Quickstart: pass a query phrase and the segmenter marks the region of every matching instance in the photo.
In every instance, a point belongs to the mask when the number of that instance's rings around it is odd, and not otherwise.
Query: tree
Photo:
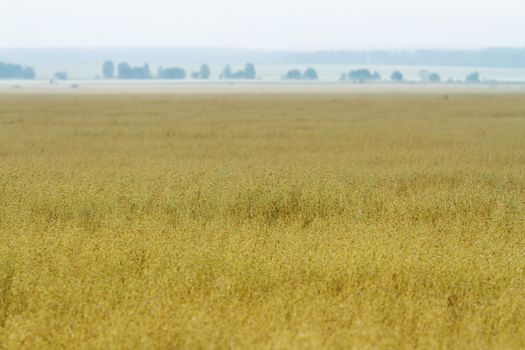
[[[210,69],[208,65],[206,64],[202,64],[200,68],[200,71],[191,73],[191,77],[194,79],[201,79],[206,80],[210,78]]]
[[[245,78],[245,74],[244,70],[239,70],[241,71],[233,72],[232,71],[230,78],[233,79],[243,79]]]
[[[22,79],[29,80],[35,79],[36,75],[35,70],[31,67],[24,67],[22,71]]]
[[[231,79],[232,77],[232,73],[230,65],[226,65],[223,70],[220,76],[220,79]]]
[[[138,67],[133,68],[136,79],[150,79],[153,77],[152,76],[149,64],[147,63],[145,63],[142,68]]]
[[[234,72],[232,72],[231,67],[228,65],[225,66],[219,78],[222,79],[255,79],[256,77],[256,72],[254,64],[250,63],[247,63],[244,68],[245,69]]]
[[[210,79],[211,72],[209,67],[207,64],[203,64],[201,65],[200,74],[200,79],[206,80]]]
[[[466,77],[466,82],[469,83],[479,83],[480,81],[480,76],[479,72],[471,72],[473,73],[469,73]]]
[[[118,78],[121,79],[132,79],[133,75],[133,71],[131,67],[128,63],[123,62],[118,64]]]
[[[186,78],[186,72],[183,68],[175,67],[168,68],[164,69],[160,66],[158,73],[158,78],[161,79],[176,79],[181,80]]]
[[[103,64],[103,74],[104,78],[109,79],[114,79],[115,69],[113,61],[105,61]]]
[[[254,64],[250,63],[248,63],[245,65],[244,74],[244,78],[247,79],[255,79],[256,77],[256,72]]]
[[[301,71],[298,69],[291,69],[293,70],[289,70],[285,76],[284,75],[283,79],[288,80],[300,80],[303,78],[302,75]]]
[[[67,72],[63,71],[61,71],[54,74],[54,78],[57,80],[68,80],[68,76]]]
[[[404,78],[402,73],[398,71],[396,71],[391,74],[391,80],[397,82],[399,82],[403,81]]]
[[[310,67],[306,69],[303,76],[303,79],[308,80],[318,80],[318,76],[317,72],[314,68]]]
[[[8,63],[0,62],[0,79],[25,79],[27,80],[34,79],[36,75],[35,70],[31,67],[26,67],[16,64],[12,64]]]
[[[367,80],[371,80],[373,77],[372,73],[367,69],[359,69],[357,70],[350,71],[348,75],[348,78],[353,81],[359,83],[363,83],[367,81]]]
[[[428,76],[428,81],[434,83],[440,82],[441,80],[441,78],[439,74],[434,72]]]
[[[142,66],[144,67],[132,67],[127,63],[123,62],[118,65],[118,79],[151,79],[152,77],[149,65],[147,63]]]

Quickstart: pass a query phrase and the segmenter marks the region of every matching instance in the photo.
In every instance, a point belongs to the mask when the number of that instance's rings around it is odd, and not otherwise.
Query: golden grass
[[[525,97],[496,95],[218,96],[10,96],[0,98],[0,349],[78,348],[101,349],[146,348],[349,348],[443,348],[498,349],[525,348]]]

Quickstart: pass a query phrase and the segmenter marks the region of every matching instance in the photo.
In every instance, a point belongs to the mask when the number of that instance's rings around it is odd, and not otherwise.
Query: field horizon
[[[469,84],[453,84],[443,83],[433,84],[406,82],[400,83],[359,84],[340,82],[241,82],[206,82],[202,83],[153,80],[148,82],[140,81],[95,81],[66,81],[50,84],[46,81],[35,82],[0,80],[0,96],[22,96],[38,98],[44,96],[87,96],[104,98],[108,96],[148,96],[152,97],[159,96],[166,98],[189,97],[235,96],[254,97],[260,96],[285,95],[291,98],[298,96],[331,96],[341,98],[357,95],[370,95],[379,97],[388,95],[395,96],[410,95],[414,96],[425,95],[445,96],[450,94],[457,95],[525,95],[525,85],[521,83],[507,83],[493,84],[489,83]]]

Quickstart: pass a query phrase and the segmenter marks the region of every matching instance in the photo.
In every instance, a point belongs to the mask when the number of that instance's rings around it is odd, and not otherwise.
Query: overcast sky
[[[0,47],[225,47],[271,49],[355,49],[378,48],[469,48],[502,46],[525,47],[525,0],[250,0],[18,0],[1,0],[0,21]]]

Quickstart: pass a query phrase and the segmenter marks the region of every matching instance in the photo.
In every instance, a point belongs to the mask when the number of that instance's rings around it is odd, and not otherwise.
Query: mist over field
[[[478,70],[487,81],[525,81],[525,30],[521,22],[525,12],[519,0],[500,0],[497,4],[467,0],[426,1],[402,0],[393,4],[384,0],[374,2],[360,1],[326,0],[322,4],[317,0],[280,2],[276,0],[246,2],[238,0],[196,2],[187,0],[174,2],[163,0],[133,1],[125,6],[119,1],[95,0],[83,3],[60,0],[37,2],[30,0],[6,0],[0,16],[0,32],[9,34],[0,37],[0,62],[25,65],[34,68],[38,79],[53,79],[58,72],[58,80],[73,79],[92,79],[102,76],[100,68],[104,61],[124,62],[137,67],[147,64],[154,69],[174,67],[186,69],[188,78],[196,67],[203,64],[214,66],[212,77],[218,78],[226,65],[241,66],[250,63],[260,67],[260,78],[274,80],[295,69],[316,68],[320,80],[335,80],[346,71],[332,73],[322,65],[337,66],[341,69],[370,69],[379,66],[392,67],[388,75],[405,67],[427,70],[433,67],[472,68],[471,72],[463,71],[462,76]],[[444,70],[442,80],[459,80],[458,76]],[[516,69],[516,72],[494,72],[486,69]],[[404,75],[415,75],[407,70]],[[383,71],[382,80],[388,79]]]

